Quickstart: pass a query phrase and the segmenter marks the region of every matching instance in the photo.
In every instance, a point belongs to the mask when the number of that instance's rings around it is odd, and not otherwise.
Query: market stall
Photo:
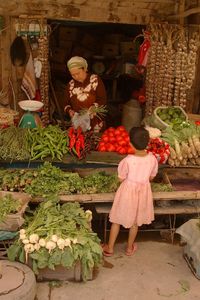
[[[55,91],[53,72],[57,68],[63,69],[67,57],[60,45],[69,51],[68,55],[83,53],[83,49],[98,45],[90,34],[84,35],[81,40],[82,46],[78,48],[75,41],[66,41],[62,36],[75,38],[77,31],[55,24],[43,17],[23,15],[11,18],[12,32],[12,43],[9,44],[12,67],[12,102],[1,108],[0,119],[0,189],[3,193],[28,195],[29,204],[32,210],[27,217],[24,227],[19,231],[22,224],[15,230],[15,239],[7,237],[9,249],[9,259],[29,264],[39,278],[55,278],[49,270],[56,270],[57,274],[73,267],[73,274],[78,271],[78,279],[86,281],[93,277],[93,270],[101,263],[102,255],[99,236],[91,230],[91,212],[85,210],[86,205],[90,204],[97,217],[104,216],[104,241],[106,241],[107,219],[119,182],[117,178],[117,164],[128,154],[134,154],[129,137],[129,129],[135,124],[144,126],[149,131],[150,139],[147,150],[157,158],[159,165],[159,175],[152,184],[155,215],[168,217],[172,243],[174,238],[177,215],[196,215],[200,213],[200,186],[199,179],[200,151],[200,118],[193,120],[188,116],[198,104],[194,102],[194,86],[197,67],[200,40],[199,29],[163,23],[156,23],[142,28],[142,33],[133,37],[126,45],[120,35],[108,35],[114,42],[109,47],[106,43],[102,49],[89,49],[93,54],[88,53],[93,71],[97,72],[108,86],[108,94],[120,113],[117,120],[109,109],[109,105],[95,106],[79,112],[79,121],[91,113],[96,117],[106,120],[105,128],[98,134],[91,130],[86,130],[80,121],[78,126],[63,117],[62,106]],[[131,91],[131,97],[137,97],[122,107],[115,102],[119,84],[118,77],[125,74],[138,80],[144,85],[137,91]],[[2,209],[10,208],[4,214],[19,213],[18,209],[7,204]],[[126,97],[126,86],[120,81],[123,101]],[[60,118],[54,118],[52,111],[56,107]],[[16,57],[18,46],[21,51],[20,56]],[[2,195],[1,203],[8,203]],[[118,75],[121,61],[123,66]],[[142,43],[136,43],[141,36]],[[65,274],[64,279],[71,277]],[[53,35],[54,30],[58,35]]]

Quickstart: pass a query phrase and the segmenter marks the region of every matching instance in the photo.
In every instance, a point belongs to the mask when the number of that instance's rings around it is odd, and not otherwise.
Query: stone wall
[[[84,21],[107,22],[137,24],[146,24],[155,21],[164,20],[168,15],[172,15],[177,12],[179,1],[175,0],[153,0],[155,1],[147,0],[105,0],[59,0],[55,1],[49,0],[27,0],[23,1],[9,0],[10,1],[0,0],[0,14],[7,14],[13,16],[18,16],[22,14],[43,14],[46,18],[51,19],[77,20]]]

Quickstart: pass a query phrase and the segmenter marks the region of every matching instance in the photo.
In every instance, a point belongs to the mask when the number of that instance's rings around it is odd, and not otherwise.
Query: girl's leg
[[[115,223],[112,223],[110,232],[109,241],[107,247],[107,249],[106,250],[111,253],[113,253],[114,249],[114,245],[118,235],[120,229],[120,225]]]
[[[137,225],[133,225],[129,230],[129,234],[128,239],[126,252],[131,252],[133,250],[133,246],[135,239],[137,235],[138,230],[138,226]]]

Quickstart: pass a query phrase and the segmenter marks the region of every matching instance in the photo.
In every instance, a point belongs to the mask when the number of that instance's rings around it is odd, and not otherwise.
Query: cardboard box
[[[116,56],[119,54],[119,46],[114,44],[104,44],[103,47],[102,52],[103,56],[105,56],[109,57]]]
[[[74,41],[77,39],[77,32],[78,32],[77,28],[71,27],[63,27],[65,26],[59,28],[59,41],[63,40]]]
[[[120,45],[120,51],[122,55],[125,54],[134,55],[134,43],[132,42],[121,42]]]

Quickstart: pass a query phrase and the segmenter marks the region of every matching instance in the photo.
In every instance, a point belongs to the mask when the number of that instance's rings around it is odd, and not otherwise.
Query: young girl
[[[145,224],[150,224],[154,219],[153,201],[150,181],[156,176],[158,169],[158,164],[157,160],[152,153],[147,153],[146,150],[149,140],[149,133],[144,127],[133,127],[130,131],[130,141],[135,150],[135,154],[126,156],[119,164],[118,169],[118,176],[121,182],[121,184],[116,193],[109,217],[110,221],[112,224],[108,244],[103,246],[103,254],[106,256],[112,256],[113,254],[114,245],[120,229],[120,225],[126,228],[129,228],[129,233],[126,251],[126,255],[131,256],[135,251],[137,246],[134,242],[138,231],[138,226]]]

